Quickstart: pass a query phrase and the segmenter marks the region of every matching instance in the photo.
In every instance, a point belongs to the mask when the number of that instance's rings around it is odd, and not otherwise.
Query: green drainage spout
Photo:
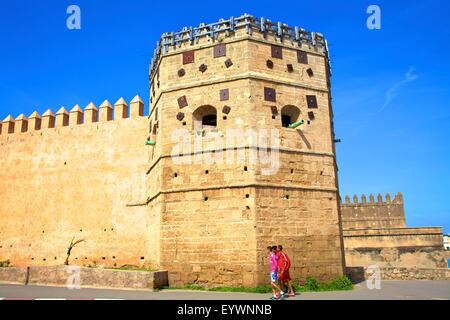
[[[303,119],[301,120],[296,122],[289,125],[288,128],[296,128],[301,125],[304,124],[304,120]]]
[[[152,146],[156,145],[156,141],[151,140],[147,140],[145,143],[145,145],[152,145]]]

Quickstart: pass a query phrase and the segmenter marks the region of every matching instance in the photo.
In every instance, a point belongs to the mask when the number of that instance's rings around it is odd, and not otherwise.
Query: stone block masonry
[[[169,281],[171,285],[194,283],[210,286],[218,285],[253,286],[269,282],[266,246],[282,243],[293,260],[292,276],[297,280],[303,280],[310,275],[323,281],[343,275],[343,253],[333,137],[333,126],[330,99],[330,75],[327,49],[323,36],[280,25],[277,30],[272,22],[244,16],[163,35],[150,69],[151,113],[149,119],[152,130],[151,140],[157,143],[151,147],[152,158],[148,172],[148,185],[155,186],[148,192],[148,204],[161,202],[160,266],[169,271]],[[269,146],[272,163],[251,162],[251,152],[261,148],[246,132],[260,134],[260,130],[275,130],[279,135],[279,147]],[[221,162],[229,151],[234,152],[242,151],[242,161]],[[175,163],[171,157],[174,149],[180,150],[178,137],[183,137],[184,146]],[[214,162],[194,161],[197,154],[203,157],[207,154],[214,155]],[[292,129],[287,126],[303,119],[304,126]],[[197,150],[195,137],[202,137],[202,148]],[[221,139],[226,142],[235,139],[235,145],[216,143]],[[232,137],[232,130],[241,130],[240,135]],[[267,175],[266,169],[272,164],[275,169]]]
[[[138,290],[147,289],[151,290],[158,289],[168,285],[167,271],[148,271],[118,270],[98,268],[80,268],[76,270],[77,274],[77,281],[71,281],[70,276],[74,275],[74,270],[73,266],[33,266],[31,267],[14,267],[0,268],[0,284],[44,285],[55,286],[62,286],[66,287],[68,284],[73,287],[80,284],[80,288],[102,288],[125,289],[134,289]]]
[[[407,267],[381,267],[379,270],[379,274],[381,281],[386,280],[433,280],[437,281],[442,280],[450,280],[450,269],[446,268],[429,268]],[[373,274],[374,270],[366,267],[346,267],[346,274],[353,282],[358,283],[367,280],[373,279],[374,275]]]

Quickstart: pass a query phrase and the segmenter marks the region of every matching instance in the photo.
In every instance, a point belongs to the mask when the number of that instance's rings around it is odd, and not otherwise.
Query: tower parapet
[[[254,33],[258,33],[264,38],[272,37],[274,40],[282,43],[287,42],[300,48],[307,47],[312,48],[316,51],[321,51],[328,54],[328,47],[326,41],[321,33],[313,32],[309,32],[302,28],[296,26],[292,27],[280,22],[274,22],[265,18],[258,18],[245,13],[241,16],[227,19],[221,19],[217,22],[208,24],[202,23],[195,27],[184,27],[181,31],[164,33],[157,44],[150,67],[149,78],[153,80],[158,68],[158,62],[162,55],[175,51],[183,47],[204,43],[209,41],[216,42],[221,42],[221,39],[235,36],[236,32],[243,30],[246,34],[250,36]]]

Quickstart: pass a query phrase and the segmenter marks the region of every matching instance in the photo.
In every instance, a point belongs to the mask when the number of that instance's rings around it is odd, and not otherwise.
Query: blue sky
[[[18,0],[0,2],[0,95],[1,99],[0,118],[4,118],[10,113],[15,117],[22,113],[29,115],[35,110],[42,114],[48,108],[55,110],[62,106],[71,107],[78,103],[84,108],[91,100],[98,106],[105,98],[114,103],[121,95],[129,102],[137,93],[148,102],[148,65],[156,42],[164,31],[178,31],[183,27],[248,13],[323,33],[329,42],[333,69],[332,87],[336,134],[343,142],[337,146],[341,194],[390,192],[392,196],[398,191],[403,192],[408,226],[444,226],[445,232],[450,232],[450,63],[448,58],[450,50],[450,2],[446,0],[426,1],[290,1],[279,3],[272,1],[230,1],[225,3],[206,1],[168,1],[155,3],[148,1],[30,1]],[[366,8],[372,4],[380,5],[382,24],[381,30],[369,30],[366,26]],[[67,30],[66,25],[66,7],[76,3],[81,9],[81,30]]]

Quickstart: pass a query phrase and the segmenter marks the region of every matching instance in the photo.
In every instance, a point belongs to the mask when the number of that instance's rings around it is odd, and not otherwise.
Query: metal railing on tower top
[[[158,62],[162,55],[168,53],[170,45],[176,50],[177,45],[188,42],[192,45],[197,44],[202,37],[208,37],[214,41],[217,40],[219,33],[225,33],[225,36],[230,36],[237,28],[245,28],[248,35],[256,31],[262,33],[265,37],[270,36],[276,37],[282,41],[289,41],[293,44],[297,42],[300,47],[303,43],[314,47],[323,49],[324,53],[328,55],[328,45],[322,34],[314,32],[308,32],[301,28],[297,27],[291,27],[280,22],[276,23],[264,18],[257,18],[248,14],[237,17],[231,17],[227,20],[221,19],[217,22],[209,24],[202,23],[197,27],[184,27],[181,31],[164,33],[158,42],[150,65],[149,78],[151,81],[156,71]]]

